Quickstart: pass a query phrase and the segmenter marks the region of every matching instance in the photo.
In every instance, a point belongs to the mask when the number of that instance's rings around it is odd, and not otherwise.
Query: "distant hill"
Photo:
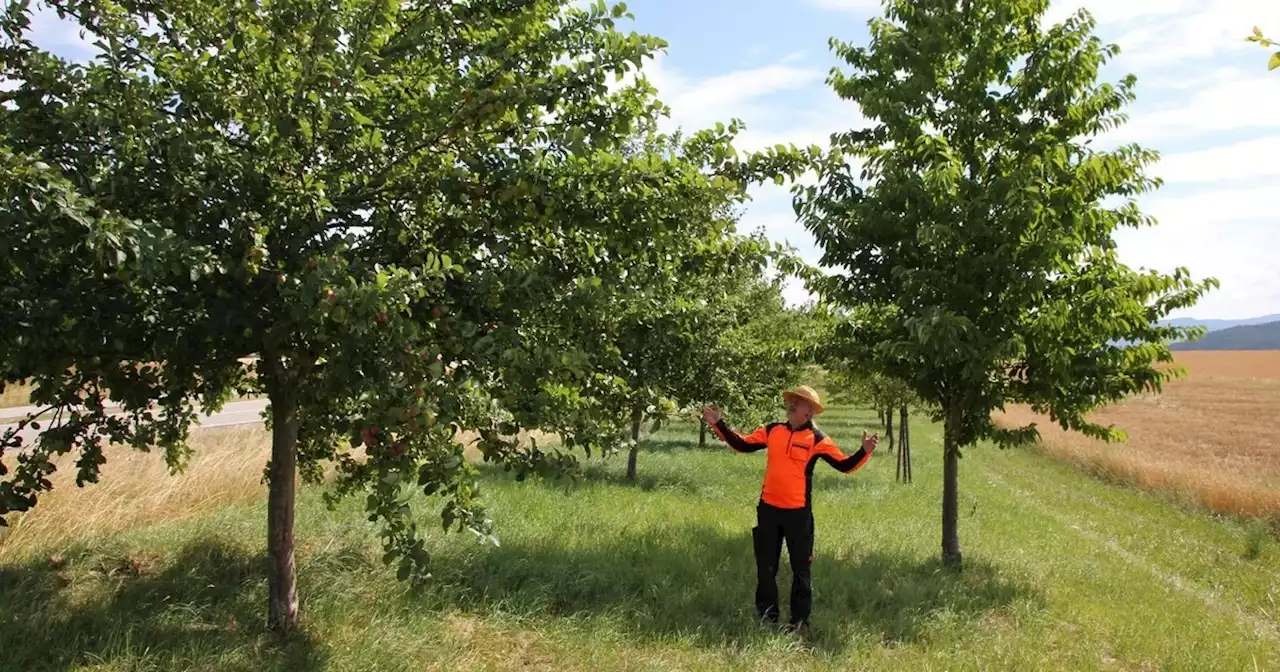
[[[1162,324],[1179,327],[1202,326],[1210,332],[1218,331],[1241,326],[1261,325],[1280,321],[1280,314],[1274,314],[1257,317],[1240,319],[1213,319],[1179,318],[1161,321]]]
[[[1262,324],[1249,324],[1214,330],[1196,341],[1173,344],[1170,349],[1175,350],[1280,350],[1280,318],[1278,320]]]

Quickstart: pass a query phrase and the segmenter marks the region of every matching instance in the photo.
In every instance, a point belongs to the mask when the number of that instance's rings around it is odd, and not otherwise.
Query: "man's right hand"
[[[713,426],[718,424],[723,418],[723,417],[720,411],[710,406],[705,406],[702,411],[702,419],[708,424]]]

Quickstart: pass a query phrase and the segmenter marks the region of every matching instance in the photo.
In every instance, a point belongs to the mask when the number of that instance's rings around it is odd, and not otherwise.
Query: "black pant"
[[[757,506],[757,526],[752,530],[758,577],[755,599],[757,614],[776,623],[779,617],[778,590],[776,579],[784,538],[786,542],[793,577],[790,598],[790,624],[808,622],[812,597],[810,573],[814,538],[814,522],[811,509],[781,509],[760,501]]]

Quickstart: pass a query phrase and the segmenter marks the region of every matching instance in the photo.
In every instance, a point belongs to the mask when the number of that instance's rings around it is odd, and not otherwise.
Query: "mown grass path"
[[[967,567],[958,574],[939,567],[940,438],[938,428],[914,421],[915,484],[894,484],[892,456],[883,452],[851,478],[819,464],[814,490],[817,525],[813,643],[763,630],[752,621],[753,564],[749,534],[763,466],[763,455],[737,455],[720,445],[698,451],[692,425],[664,429],[641,452],[638,483],[623,480],[624,458],[593,460],[580,484],[515,483],[500,472],[486,470],[484,488],[504,543],[498,548],[474,546],[466,537],[436,535],[434,581],[416,590],[398,582],[380,563],[376,538],[354,502],[330,513],[312,490],[299,501],[299,585],[305,631],[283,644],[265,631],[264,503],[231,506],[185,521],[155,525],[112,538],[87,538],[0,568],[0,668],[18,670],[299,670],[546,669],[1227,670],[1280,669],[1280,549],[1254,525],[1184,510],[1154,497],[1101,483],[1027,451],[968,450],[961,464],[961,537]],[[847,449],[875,422],[870,413],[837,407],[822,417],[821,426]],[[784,554],[780,583],[785,597],[789,581]],[[53,552],[66,558],[59,567],[47,562]]]

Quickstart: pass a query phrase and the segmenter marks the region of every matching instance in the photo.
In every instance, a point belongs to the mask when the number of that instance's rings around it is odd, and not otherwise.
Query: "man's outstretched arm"
[[[761,427],[748,436],[743,437],[734,432],[722,418],[716,424],[712,426],[718,436],[736,451],[746,453],[758,451],[767,447],[767,427]]]
[[[719,412],[706,407],[703,414],[703,418],[712,428],[718,437],[736,451],[746,453],[758,451],[767,447],[768,427],[761,427],[745,438],[733,431],[727,424]]]
[[[815,443],[815,453],[836,469],[844,473],[852,473],[864,466],[874,452],[878,441],[878,435],[869,436],[864,432],[862,446],[854,454],[846,456],[837,446],[831,438],[824,435]]]

